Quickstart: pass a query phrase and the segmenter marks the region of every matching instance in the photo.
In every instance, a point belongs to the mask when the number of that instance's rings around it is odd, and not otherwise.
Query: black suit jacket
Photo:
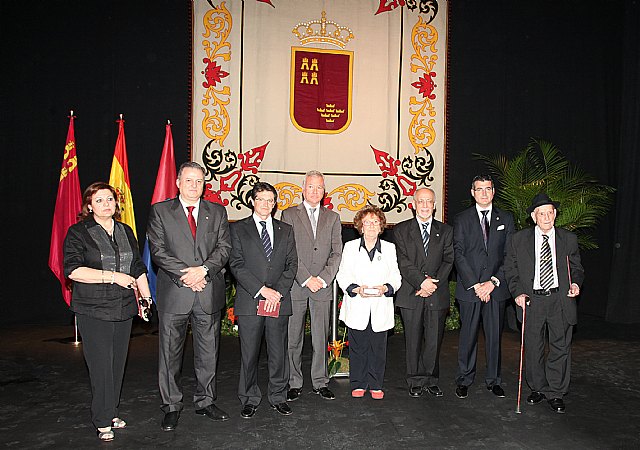
[[[237,282],[234,310],[235,315],[256,315],[258,302],[262,297],[256,295],[264,285],[279,292],[282,296],[280,308],[280,315],[292,315],[290,291],[297,271],[298,262],[293,227],[273,218],[273,229],[274,233],[271,260],[267,260],[253,216],[250,216],[237,222],[231,224],[230,228],[232,245],[232,249],[229,262],[231,271]]]
[[[428,257],[424,252],[420,227],[415,218],[401,222],[394,227],[393,234],[393,239],[396,246],[399,269],[402,276],[402,284],[396,295],[396,306],[412,309],[416,308],[419,302],[426,302],[429,309],[445,309],[449,307],[450,301],[448,278],[454,264],[453,235],[453,227],[433,219],[431,226],[428,250]],[[415,295],[426,275],[439,280],[437,289],[430,297],[424,298]]]
[[[457,215],[454,222],[454,238],[455,264],[457,272],[456,299],[463,301],[480,301],[471,287],[477,283],[489,281],[492,275],[500,280],[500,286],[496,287],[491,295],[491,299],[499,301],[509,299],[510,295],[503,269],[506,247],[508,241],[514,231],[514,222],[511,214],[493,206],[490,221],[490,229],[487,248],[485,248],[482,231],[475,204]]]
[[[504,269],[510,291],[514,297],[523,294],[533,297],[533,286],[535,274],[535,236],[534,227],[519,231],[513,235],[507,249],[507,255],[505,261]],[[569,289],[569,273],[567,265],[567,257],[568,257],[571,274],[571,282],[581,286],[584,279],[584,271],[581,262],[577,239],[575,234],[564,229],[555,227],[556,265],[562,309],[568,323],[573,325],[577,323],[577,314],[576,299],[565,296]]]
[[[157,305],[158,311],[170,313],[183,314],[190,312],[195,301],[199,301],[204,311],[209,314],[219,311],[225,306],[225,291],[224,270],[231,248],[226,210],[220,205],[201,200],[198,214],[196,240],[193,239],[186,215],[178,197],[152,205],[147,231],[152,259],[159,268],[157,279]],[[209,268],[206,288],[201,292],[195,292],[190,288],[184,286],[180,279],[183,274],[180,269],[204,265]]]

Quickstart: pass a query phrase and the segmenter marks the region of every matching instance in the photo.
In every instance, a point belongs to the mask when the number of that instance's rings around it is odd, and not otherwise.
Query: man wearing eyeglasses
[[[253,206],[253,215],[230,225],[232,249],[229,261],[230,269],[237,282],[234,312],[237,316],[241,349],[241,364],[238,396],[242,404],[241,417],[247,419],[254,417],[262,398],[257,377],[259,357],[263,334],[266,341],[269,377],[267,397],[272,408],[282,415],[289,415],[293,412],[286,402],[289,381],[288,338],[288,321],[292,311],[290,292],[298,265],[294,234],[291,226],[272,217],[277,193],[274,187],[268,183],[259,182],[254,185],[251,195]]]
[[[299,205],[286,209],[282,214],[281,220],[292,225],[295,235],[298,259],[298,270],[291,292],[293,313],[289,320],[289,353],[290,371],[288,401],[294,401],[301,395],[303,382],[302,365],[302,354],[307,308],[310,312],[311,336],[313,350],[311,369],[311,377],[313,392],[326,400],[331,400],[336,397],[328,387],[327,346],[330,321],[330,308],[333,297],[332,283],[338,270],[342,254],[341,222],[338,214],[321,205],[325,192],[324,175],[317,171],[310,171],[305,176],[303,187],[303,202]]]
[[[473,179],[470,192],[476,204],[457,215],[454,222],[454,241],[455,263],[457,274],[456,297],[460,308],[461,326],[459,338],[457,385],[456,394],[459,398],[467,398],[468,388],[474,381],[476,373],[477,349],[477,339],[481,320],[484,332],[486,365],[485,381],[487,389],[497,397],[506,397],[501,384],[501,337],[504,319],[505,303],[510,296],[503,268],[506,244],[514,230],[514,222],[511,214],[494,206],[493,201],[495,190],[492,178],[487,175],[479,175]]]
[[[433,218],[436,203],[435,192],[429,188],[419,188],[412,199],[416,217],[400,223],[394,228],[393,236],[397,251],[398,263],[403,282],[396,296],[396,305],[400,310],[404,325],[407,369],[406,380],[410,396],[414,398],[421,397],[424,391],[436,397],[442,397],[443,393],[439,386],[439,357],[447,312],[450,304],[449,285],[448,279],[454,263],[453,236],[453,228]]]

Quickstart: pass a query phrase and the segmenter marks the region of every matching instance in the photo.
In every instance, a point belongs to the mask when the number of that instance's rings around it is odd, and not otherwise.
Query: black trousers
[[[415,309],[400,308],[404,326],[407,373],[406,380],[409,388],[430,386],[437,385],[439,380],[439,359],[447,311],[446,309],[436,310],[427,308],[426,302],[420,302]]]
[[[479,301],[475,302],[459,301],[461,322],[459,341],[458,362],[459,366],[455,384],[467,386],[471,385],[475,379],[477,354],[477,341],[480,321],[482,321],[485,343],[486,368],[485,381],[487,386],[499,385],[502,383],[501,376],[501,338],[504,321],[504,316],[506,300],[496,301],[492,299],[487,303]]]
[[[213,314],[208,314],[202,310],[199,302],[195,302],[192,310],[189,314],[159,313],[159,386],[162,403],[162,409],[165,413],[183,410],[183,394],[179,383],[181,374],[185,340],[187,335],[187,326],[190,320],[191,325],[194,353],[194,367],[197,384],[193,399],[195,408],[201,409],[213,404],[217,397],[216,386],[216,377],[220,337],[221,315],[220,311]]]
[[[271,317],[242,315],[238,317],[239,334],[241,349],[241,364],[238,396],[242,405],[250,404],[258,407],[263,396],[258,385],[258,363],[263,334],[265,337],[267,350],[269,379],[267,398],[272,405],[286,402],[286,395],[289,384],[290,371],[288,353],[288,326],[289,316]]]
[[[386,362],[387,338],[388,330],[377,332],[373,332],[370,320],[365,330],[348,329],[349,339],[349,351],[350,381],[351,389],[358,389],[381,390],[383,386]]]
[[[543,393],[549,398],[562,398],[568,392],[569,388],[571,369],[571,346],[573,326],[568,323],[564,316],[561,305],[560,293],[555,293],[548,297],[532,296],[529,307],[527,305],[525,328],[525,362],[527,382],[531,390]],[[548,335],[548,353],[545,359],[545,342]]]
[[[89,372],[92,394],[91,413],[94,426],[100,428],[111,426],[112,419],[119,416],[118,410],[132,324],[132,319],[117,322],[105,321],[78,314],[77,319],[79,331],[82,337],[82,346],[85,359]]]

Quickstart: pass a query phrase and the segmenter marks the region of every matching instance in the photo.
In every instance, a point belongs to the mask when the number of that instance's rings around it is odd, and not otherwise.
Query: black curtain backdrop
[[[71,0],[19,2],[0,0],[0,57],[3,67],[0,144],[4,161],[2,193],[6,203],[2,224],[2,323],[72,323],[72,317],[61,298],[59,284],[47,266],[52,217],[70,108],[77,116],[75,129],[81,187],[108,178],[117,132],[117,115],[124,113],[130,174],[139,237],[143,238],[167,120],[171,120],[178,164],[188,159],[188,136],[190,61],[190,0],[84,2]],[[633,204],[638,192],[638,12],[635,0],[535,2],[451,0],[450,58],[448,218],[465,208],[471,177],[486,170],[471,154],[516,153],[534,136],[553,141],[567,156],[603,182],[619,188],[616,207],[595,231],[601,249],[582,253],[587,274],[579,311],[617,321],[640,321],[637,308],[629,308],[633,257],[638,251]],[[285,0],[273,0],[275,7],[283,7]]]
[[[610,284],[606,314],[606,320],[619,323],[640,323],[640,304],[637,293],[638,277],[640,270],[638,251],[640,247],[640,236],[638,229],[640,222],[640,210],[637,205],[640,194],[640,59],[640,6],[637,1],[628,1],[625,5],[623,29],[624,33],[623,55],[620,151],[617,160],[617,182],[619,189],[616,209]]]

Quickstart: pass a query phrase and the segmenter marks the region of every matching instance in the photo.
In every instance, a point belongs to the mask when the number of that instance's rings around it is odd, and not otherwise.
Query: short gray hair
[[[177,177],[179,180],[184,169],[186,169],[190,168],[199,170],[203,173],[203,177],[206,174],[205,169],[198,163],[194,161],[190,161],[184,163],[180,165],[178,172]]]
[[[305,187],[307,178],[310,177],[321,177],[323,181],[323,187],[324,185],[324,176],[322,172],[315,170],[311,170],[306,173],[305,176],[303,183],[303,188]]]

